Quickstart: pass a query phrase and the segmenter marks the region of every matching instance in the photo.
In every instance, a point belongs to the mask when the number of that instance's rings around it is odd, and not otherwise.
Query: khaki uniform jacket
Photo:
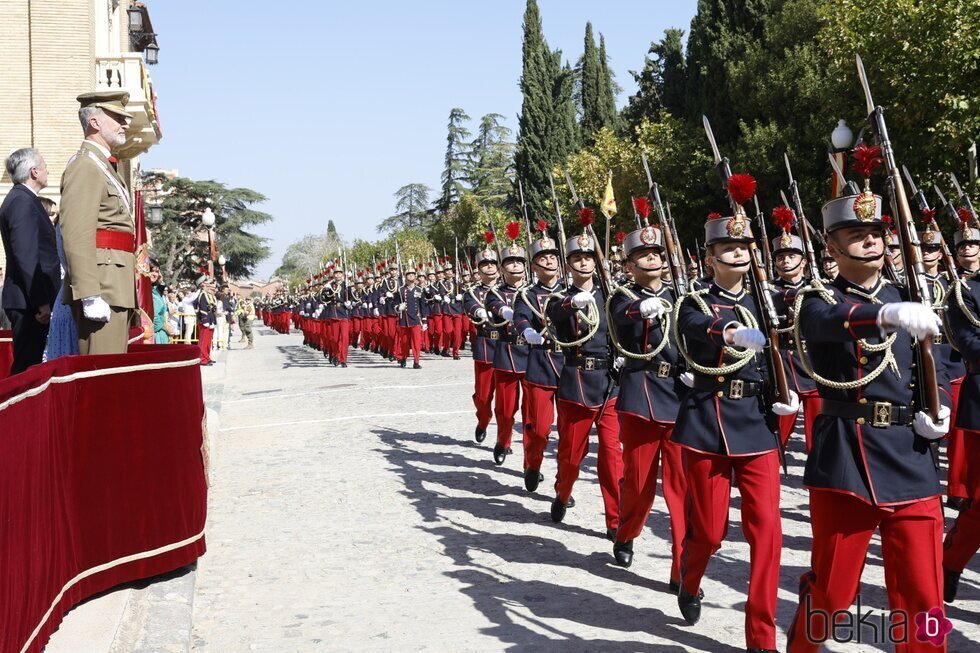
[[[96,229],[107,229],[135,234],[134,220],[120,191],[106,176],[105,172],[87,153],[92,152],[125,191],[125,186],[100,149],[84,141],[82,146],[63,174],[61,184],[61,228],[67,268],[64,279],[63,300],[65,304],[91,296],[100,296],[111,306],[122,308],[133,308],[137,307],[135,281],[135,255],[124,251],[96,247]]]

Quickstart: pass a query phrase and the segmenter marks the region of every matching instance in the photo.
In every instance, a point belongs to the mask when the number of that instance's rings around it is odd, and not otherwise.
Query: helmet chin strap
[[[730,268],[735,269],[747,267],[751,264],[751,261],[746,261],[743,263],[729,263],[724,261],[717,257],[714,258],[716,262]]]
[[[791,268],[787,270],[779,270],[783,274],[792,274],[802,266],[803,262],[802,257],[799,262]]]
[[[851,255],[846,252],[839,250],[841,254],[850,259],[866,263],[881,260],[885,255],[884,251],[877,255],[861,257],[857,256]]]

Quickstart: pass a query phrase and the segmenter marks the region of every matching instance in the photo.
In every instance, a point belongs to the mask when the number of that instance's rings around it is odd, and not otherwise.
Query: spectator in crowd
[[[201,366],[210,366],[215,363],[211,358],[211,347],[220,303],[214,294],[214,281],[205,275],[198,279],[198,284],[201,289],[195,301],[195,308],[197,315],[199,345],[201,354]]]
[[[195,342],[199,339],[196,332],[197,318],[196,305],[196,301],[200,292],[192,288],[188,288],[184,293],[183,297],[180,303],[180,313],[182,317],[183,341],[189,343]]]
[[[62,356],[79,354],[78,345],[77,331],[70,307],[62,301],[63,293],[63,285],[59,284],[57,297],[54,303],[43,361],[49,361]],[[57,205],[51,202],[49,207],[49,211],[54,227],[62,280],[64,277],[66,264],[61,231],[60,218]]]
[[[225,349],[227,345],[228,328],[227,315],[227,302],[224,287],[217,291],[216,324],[214,337],[215,343],[216,349]]]
[[[256,315],[254,306],[251,300],[247,297],[241,299],[238,304],[237,311],[238,320],[242,334],[242,339],[247,339],[247,345],[244,349],[252,349],[253,345],[252,322]]]
[[[45,161],[39,152],[32,148],[23,148],[13,152],[6,160],[6,170],[14,184],[0,208],[0,232],[7,262],[7,271],[2,292],[2,306],[11,324],[13,335],[13,361],[10,374],[16,374],[42,361],[52,310],[60,280],[60,271],[54,233],[49,217],[37,194],[47,185],[48,173]]]
[[[169,319],[171,326],[171,331],[174,335],[171,337],[171,341],[179,341],[182,334],[182,330],[181,319],[179,314],[180,310],[180,300],[183,295],[171,287],[165,294]]]
[[[11,325],[4,310],[0,309],[0,330],[10,330]],[[0,267],[0,287],[2,287],[5,275],[4,272],[4,268]]]
[[[166,300],[164,299],[162,277],[158,260],[152,256],[149,260],[150,269],[149,278],[152,285],[153,317],[154,344],[169,344],[171,335],[175,334],[170,323]]]

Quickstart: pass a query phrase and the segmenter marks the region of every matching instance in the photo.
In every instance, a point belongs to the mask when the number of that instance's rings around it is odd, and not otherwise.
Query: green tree
[[[606,50],[604,37],[600,32],[600,41],[598,54],[600,65],[600,80],[599,111],[603,126],[616,131],[618,123],[618,112],[615,99],[620,90],[614,79],[614,75],[609,66],[608,57]]]
[[[467,176],[467,171],[469,167],[469,149],[467,140],[472,135],[463,123],[471,119],[462,108],[453,108],[450,113],[447,129],[447,144],[444,162],[444,168],[441,178],[442,184],[440,196],[436,203],[437,210],[441,213],[446,212],[453,203],[457,202],[464,188],[464,182],[468,181]]]
[[[490,113],[481,118],[476,138],[468,147],[472,153],[471,166],[467,174],[471,182],[473,195],[486,205],[503,206],[507,200],[512,185],[509,176],[513,166],[514,145],[511,141],[512,131],[499,122],[505,117],[500,114]]]
[[[430,197],[431,189],[423,183],[412,183],[401,187],[393,194],[396,199],[395,208],[396,213],[382,221],[377,227],[377,231],[383,233],[397,232],[403,229],[412,229],[423,230],[428,227],[431,222]]]
[[[659,120],[662,112],[666,111],[677,117],[686,117],[685,97],[686,93],[686,75],[682,42],[684,31],[672,28],[666,30],[662,39],[658,42],[652,42],[641,72],[629,71],[639,89],[629,100],[621,115],[629,130],[634,130],[645,120],[653,122]]]
[[[297,241],[289,245],[283,256],[281,265],[275,270],[275,275],[291,279],[304,278],[308,277],[310,273],[319,271],[320,265],[326,260],[335,258],[344,243],[334,228],[331,233],[332,219],[329,224],[327,234],[307,234]]]
[[[329,218],[327,228],[327,235],[339,240],[339,237],[337,232],[336,227],[332,219]]]

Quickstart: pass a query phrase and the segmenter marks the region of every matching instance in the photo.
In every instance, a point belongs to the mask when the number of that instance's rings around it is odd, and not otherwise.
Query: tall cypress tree
[[[663,112],[668,112],[679,118],[686,118],[686,75],[682,42],[683,30],[670,28],[666,30],[663,38],[658,42],[652,42],[642,72],[630,71],[637,85],[637,92],[629,98],[628,104],[622,112],[622,118],[630,129],[634,129],[645,119],[653,122],[658,120]]]
[[[595,44],[591,23],[586,23],[584,46],[580,67],[581,130],[583,138],[589,144],[593,143],[592,134],[603,126],[602,105],[602,69],[598,51]]]
[[[462,108],[453,108],[450,113],[447,128],[447,145],[442,176],[441,194],[435,205],[440,213],[446,213],[452,204],[458,202],[464,188],[462,183],[466,180],[468,163],[468,140],[471,134],[463,123],[471,119]]]
[[[553,83],[553,96],[555,120],[555,124],[553,139],[553,160],[557,163],[563,162],[568,155],[578,150],[581,145],[581,141],[574,98],[575,73],[569,62],[561,63],[562,53],[559,49],[552,53],[552,62],[553,68],[556,72]]]
[[[599,85],[600,94],[598,100],[598,107],[602,127],[607,127],[615,131],[618,120],[618,113],[615,102],[616,88],[611,70],[608,64],[608,57],[606,51],[604,36],[600,33],[600,40],[598,56],[600,66]]]

